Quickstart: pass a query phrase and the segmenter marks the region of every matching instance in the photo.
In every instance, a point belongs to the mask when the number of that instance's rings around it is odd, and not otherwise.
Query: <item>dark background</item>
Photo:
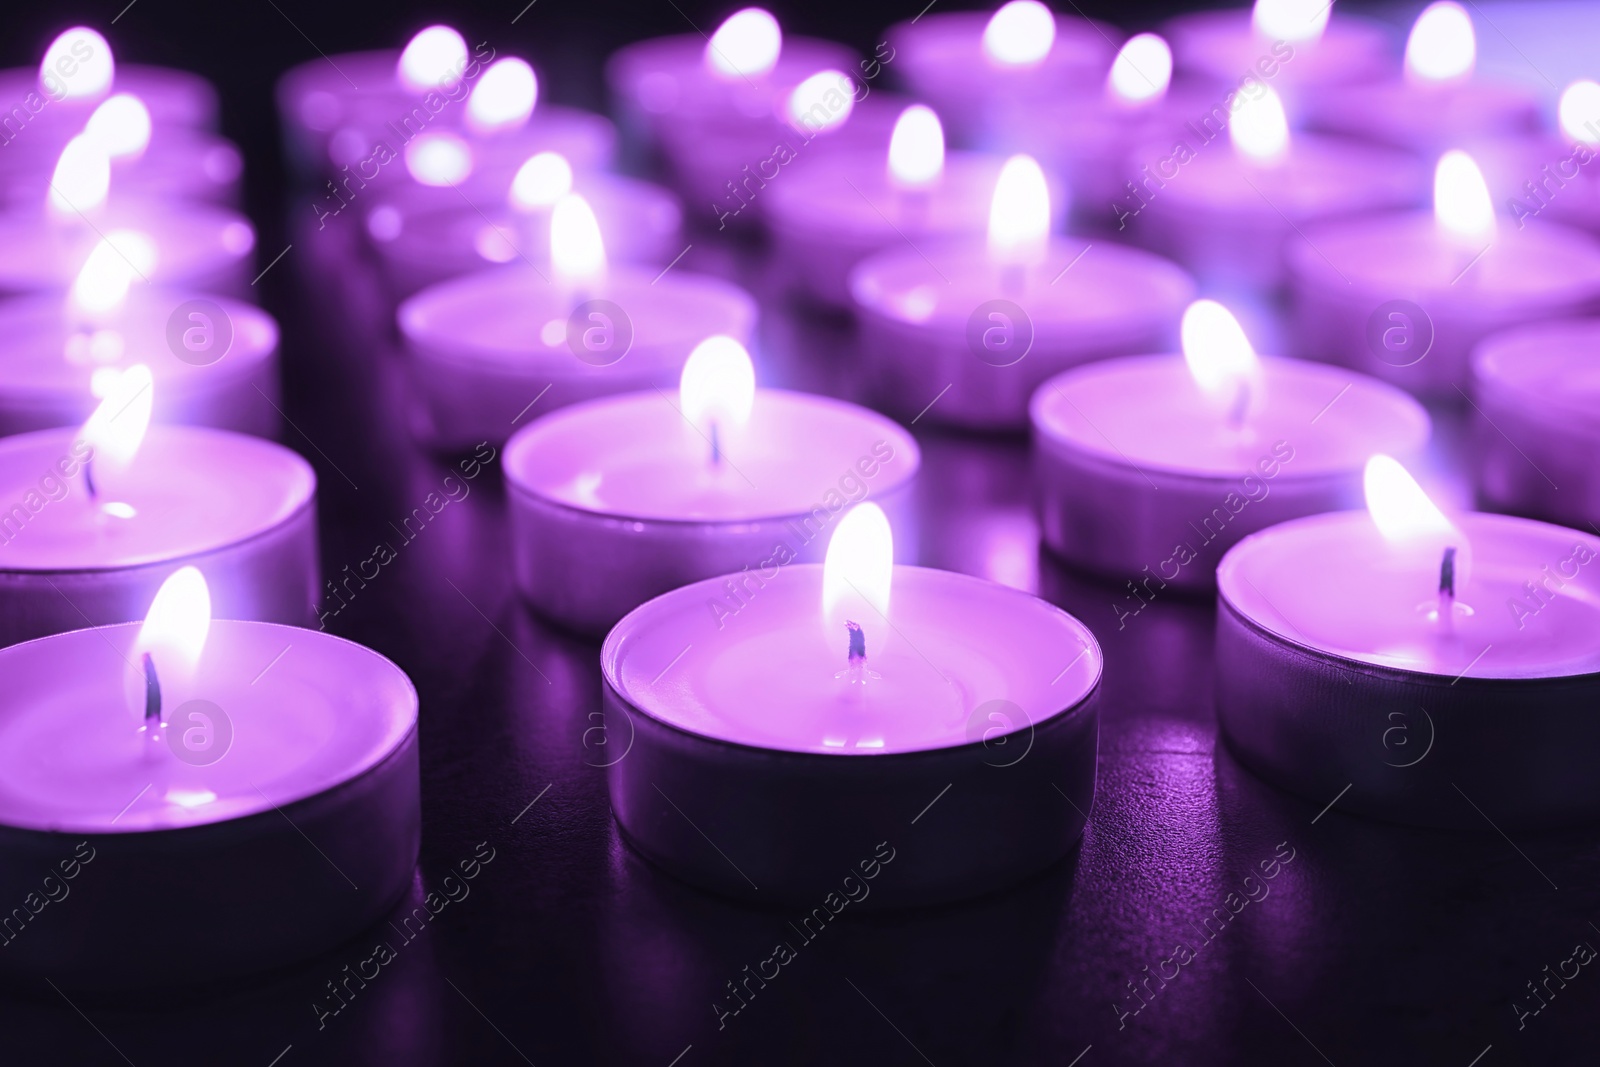
[[[1425,832],[1352,817],[1274,790],[1240,769],[1217,739],[1211,699],[1212,604],[1161,599],[1118,632],[1110,609],[1122,592],[1075,577],[1040,552],[1028,505],[1026,445],[917,430],[926,463],[923,562],[1028,586],[1092,623],[1107,654],[1098,792],[1083,846],[1057,868],[1019,887],[955,907],[842,918],[722,1031],[711,1008],[731,978],[770,953],[790,914],[711,897],[664,876],[619,841],[588,733],[598,701],[597,646],[553,631],[523,609],[509,585],[504,498],[485,477],[336,619],[331,629],[386,653],[410,673],[421,695],[424,838],[414,900],[486,841],[496,852],[467,899],[452,905],[346,1009],[319,1029],[312,1004],[326,999],[325,982],[371,953],[369,935],[293,971],[197,992],[68,1000],[45,987],[0,996],[0,1064],[478,1064],[809,1065],[1406,1064],[1491,1067],[1595,1062],[1600,978],[1585,970],[1521,1030],[1511,1003],[1582,940],[1600,945],[1600,854],[1593,831],[1541,835]],[[271,96],[278,74],[323,52],[399,46],[418,27],[439,19],[536,64],[546,99],[601,108],[601,62],[619,43],[713,26],[733,6],[657,0],[642,5],[539,0],[512,26],[521,4],[335,6],[298,0],[138,1],[111,26],[117,4],[13,7],[6,15],[0,63],[31,66],[52,35],[77,20],[105,31],[120,60],[184,66],[212,78],[223,96],[223,132],[245,148],[248,211],[261,232],[257,264],[296,246],[262,281],[263,303],[283,321],[289,443],[317,465],[325,573],[366,558],[392,518],[408,513],[450,468],[413,446],[397,416],[405,401],[389,316],[347,224],[317,232],[285,181]],[[682,267],[736,274],[763,297],[762,381],[855,396],[846,327],[797,315],[761,288],[758,251],[730,256],[701,241]],[[1128,988],[1284,841],[1296,854],[1265,900],[1251,905],[1142,1012],[1118,1025]],[[787,31],[841,39],[869,52],[885,25],[916,15],[917,5],[830,1],[775,7]],[[1183,4],[1083,3],[1081,12],[1140,30]],[[937,809],[916,830],[937,832]]]

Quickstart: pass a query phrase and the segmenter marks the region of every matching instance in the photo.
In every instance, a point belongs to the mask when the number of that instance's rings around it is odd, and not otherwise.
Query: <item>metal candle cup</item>
[[[721,627],[707,605],[726,596],[722,578],[696,583],[647,602],[616,624],[602,649],[606,743],[622,753],[607,769],[614,815],[630,844],[669,872],[710,890],[756,900],[815,905],[885,845],[897,854],[867,907],[898,907],[949,901],[998,889],[1059,861],[1076,843],[1092,806],[1102,659],[1093,635],[1075,618],[1025,593],[962,574],[901,566],[893,570],[895,627],[865,619],[867,663],[876,674],[860,704],[837,704],[835,672],[845,665],[842,629],[829,645],[820,626],[822,567],[798,564],[784,568]],[[869,691],[881,682],[889,687],[876,702]]]
[[[903,537],[913,541],[912,484],[921,463],[916,440],[890,420],[854,405],[818,396],[761,389],[739,441],[716,465],[708,458],[708,442],[683,418],[672,396],[651,391],[574,405],[535,421],[512,438],[504,456],[518,588],[539,612],[574,630],[600,636],[637,605],[681,585],[732,572],[748,588],[795,562],[821,562],[833,518],[850,502],[869,498],[884,508]]]
[[[692,347],[708,336],[722,333],[747,342],[757,319],[756,303],[745,291],[719,279],[678,270],[660,273],[617,265],[585,296],[577,297],[533,268],[506,268],[479,272],[426,288],[401,305],[397,318],[412,364],[417,410],[413,428],[423,439],[440,448],[468,448],[482,441],[501,442],[514,432],[536,402],[542,412],[594,397],[651,388],[673,389]]]
[[[1234,547],[1220,564],[1216,682],[1218,724],[1239,760],[1269,781],[1314,803],[1407,823],[1465,829],[1538,827],[1600,818],[1600,787],[1592,771],[1600,752],[1600,724],[1593,712],[1600,693],[1600,573],[1593,564],[1600,542],[1589,534],[1507,516],[1471,514],[1457,520],[1473,554],[1471,583],[1461,592],[1448,628],[1424,612],[1415,591],[1429,589],[1431,575],[1398,564],[1366,512],[1348,512],[1301,519],[1257,533]]]
[[[86,493],[82,462],[85,450],[75,450],[73,430],[42,431],[0,439],[0,605],[0,645],[65,631],[125,622],[142,617],[161,582],[177,567],[194,563],[210,577],[218,614],[298,625],[310,624],[320,585],[314,501],[315,473],[296,453],[259,438],[198,427],[151,426],[131,466],[114,480],[99,472],[100,502],[122,503],[134,514],[109,516]]]
[[[374,652],[338,638],[292,626],[213,620],[188,701],[166,709],[165,743],[146,740],[125,702],[124,684],[140,625],[132,624],[60,634],[0,650],[9,693],[0,717],[7,767],[0,777],[0,900],[33,913],[21,927],[8,917],[0,978],[98,990],[184,988],[294,964],[334,947],[378,920],[412,885],[420,835],[415,692],[401,670]]]
[[[1471,358],[1477,493],[1482,502],[1492,508],[1587,530],[1600,522],[1600,363],[1600,320],[1591,319],[1532,324],[1492,336],[1478,345]]]
[[[1236,429],[1208,408],[1181,355],[1155,355],[1107,360],[1067,372],[1041,385],[1033,400],[1034,474],[1042,538],[1050,549],[1074,565],[1130,584],[1134,611],[1166,589],[1208,593],[1215,588],[1216,563],[1228,549],[1249,534],[1293,518],[1360,505],[1365,461],[1374,451],[1409,457],[1420,453],[1431,431],[1427,413],[1405,393],[1373,380],[1295,360],[1263,358],[1260,409]]]

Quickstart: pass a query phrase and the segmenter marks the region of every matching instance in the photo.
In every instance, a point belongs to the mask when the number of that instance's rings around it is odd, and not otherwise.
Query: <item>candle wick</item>
[[[711,451],[711,466],[720,467],[722,460],[722,452],[717,421],[710,421],[708,425],[710,447]]]
[[[84,462],[83,469],[84,484],[91,504],[98,502],[98,490],[93,475],[93,460],[92,456]]]
[[[1439,585],[1440,607],[1440,616],[1445,625],[1449,625],[1453,619],[1456,590],[1456,565],[1457,547],[1451,546],[1444,549],[1441,563]]]
[[[162,698],[160,685],[152,655],[146,651],[142,656],[142,664],[145,677],[145,706],[144,719],[147,729],[153,731],[161,727]]]
[[[864,633],[863,628],[857,623],[853,621],[846,621],[846,626],[848,637],[848,661],[851,668],[856,669],[864,667],[866,660],[866,653]]]

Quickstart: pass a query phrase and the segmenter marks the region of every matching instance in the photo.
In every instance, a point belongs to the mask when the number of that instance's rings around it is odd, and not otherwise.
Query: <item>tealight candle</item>
[[[1591,319],[1534,323],[1491,336],[1476,347],[1471,362],[1476,482],[1479,499],[1491,508],[1588,530],[1600,524],[1600,478],[1596,472],[1600,449],[1600,367],[1594,355],[1600,348],[1600,320]]]
[[[855,58],[847,47],[823,40],[785,37],[776,19],[767,10],[751,7],[734,12],[708,39],[700,34],[685,34],[640,41],[621,49],[607,61],[605,75],[613,97],[622,111],[624,127],[638,139],[663,153],[677,188],[691,206],[721,199],[726,185],[740,181],[745,165],[755,166],[769,157],[784,132],[782,109],[801,82],[823,70],[854,70]]]
[[[1105,357],[1168,348],[1182,310],[1194,297],[1194,283],[1178,266],[1151,254],[1109,243],[1049,238],[1050,198],[1041,169],[1031,158],[1018,155],[1005,163],[991,202],[987,242],[959,241],[886,249],[860,262],[850,276],[851,298],[862,324],[861,359],[881,404],[937,422],[996,430],[1019,430],[1026,426],[1028,398],[1043,380],[1070,366]]]
[[[142,287],[130,293],[133,269],[108,240],[102,242],[90,256],[64,303],[60,296],[44,295],[0,301],[0,336],[6,339],[0,354],[0,435],[82,423],[93,412],[95,385],[134,363],[149,366],[163,399],[157,421],[208,426],[271,437],[280,429],[277,325],[271,316],[250,304],[191,291]]]
[[[1593,165],[1600,148],[1600,84],[1585,79],[1571,83],[1559,98],[1558,132],[1469,139],[1470,148],[1483,167],[1488,185],[1522,229],[1535,219],[1568,224],[1593,232],[1600,231],[1600,169]]]
[[[577,174],[560,153],[540,152],[527,159],[502,194],[499,205],[467,203],[453,193],[445,201],[403,193],[387,198],[366,217],[366,229],[393,294],[402,298],[436,282],[490,266],[506,264],[548,264],[552,210],[561,197],[575,190],[591,205],[602,233],[611,234],[606,253],[620,262],[665,265],[684,250],[681,209],[675,197],[664,188],[636,179],[596,172]]]
[[[1476,45],[1471,16],[1463,6],[1450,0],[1435,0],[1417,17],[1406,45],[1403,78],[1362,82],[1309,97],[1305,113],[1309,126],[1435,155],[1472,136],[1535,131],[1540,121],[1538,99],[1531,91],[1513,83],[1475,77]]]
[[[1185,311],[1182,327],[1183,354],[1125,357],[1083,366],[1045,382],[1033,399],[1034,479],[1043,542],[1071,564],[1127,582],[1126,605],[1113,605],[1120,624],[1168,589],[1208,592],[1215,587],[1215,564],[1226,550],[1249,534],[1295,517],[1359,506],[1365,461],[1375,448],[1405,456],[1419,456],[1429,437],[1430,418],[1420,405],[1403,392],[1372,379],[1293,359],[1259,359],[1233,315],[1217,303],[1202,299]]]
[[[1129,238],[1175,259],[1205,282],[1224,291],[1269,292],[1282,285],[1286,252],[1304,242],[1304,228],[1318,220],[1379,210],[1412,207],[1424,202],[1427,172],[1411,155],[1350,140],[1300,135],[1291,138],[1282,103],[1274,90],[1264,85],[1253,95],[1238,96],[1226,123],[1231,150],[1211,144],[1222,132],[1209,124],[1191,125],[1176,142],[1150,144],[1138,152],[1130,167],[1140,167],[1134,187],[1119,198],[1118,226],[1125,227]]]
[[[34,154],[53,161],[70,139],[80,133],[96,108],[115,92],[132,94],[144,103],[155,127],[214,131],[219,111],[216,91],[207,80],[191,72],[168,68],[117,63],[105,37],[91,28],[76,26],[61,33],[47,49],[38,67],[0,70],[0,99],[8,102],[7,122],[0,129],[0,143],[8,156]]]
[[[146,105],[133,93],[118,93],[99,103],[80,132],[102,141],[110,158],[113,180],[119,190],[136,198],[165,197],[205,200],[228,205],[238,204],[243,164],[238,148],[231,142],[211,134],[173,124],[156,129]],[[9,205],[35,205],[46,202],[57,153],[0,150],[0,202]]]
[[[874,877],[892,858],[894,875],[873,887],[869,907],[938,903],[994,890],[1055,863],[1075,844],[1092,805],[1102,656],[1089,628],[1060,609],[1020,591],[957,573],[893,565],[892,530],[880,509],[864,502],[840,519],[822,565],[794,563],[761,577],[732,618],[717,619],[707,606],[729,598],[725,582],[749,579],[742,573],[685,586],[646,603],[621,620],[606,639],[601,656],[607,736],[627,752],[608,767],[612,809],[629,843],[672,873],[715,891],[756,899],[816,905],[845,880]],[[915,827],[916,847],[900,843]]]
[[[757,388],[749,357],[737,340],[715,336],[697,346],[684,365],[677,401],[656,391],[617,396],[568,407],[535,421],[512,437],[505,454],[515,573],[524,596],[539,612],[574,630],[601,636],[629,610],[670,589],[721,574],[739,573],[733,600],[711,609],[730,617],[772,571],[796,562],[820,562],[832,520],[850,503],[870,496],[905,529],[912,523],[912,483],[921,461],[915,440],[893,421],[854,405],[818,396]]]
[[[80,274],[91,255],[107,242],[138,280],[174,287],[249,296],[255,235],[249,221],[229,209],[200,202],[143,201],[110,195],[111,167],[106,141],[88,133],[69,140],[51,176],[47,203],[38,206],[14,207],[0,214],[0,293],[13,294],[66,289]]]
[[[930,104],[945,121],[957,144],[985,147],[986,128],[1000,106],[1023,108],[1081,92],[1102,77],[1122,35],[1114,27],[1075,16],[1054,14],[1040,0],[1010,0],[993,12],[923,12],[916,18],[889,28],[888,39],[894,50],[892,70],[913,96]]]
[[[1162,31],[1171,42],[1179,74],[1239,87],[1241,91],[1264,78],[1270,78],[1295,112],[1328,87],[1368,80],[1389,70],[1393,48],[1390,31],[1380,23],[1341,13],[1332,18],[1335,5],[1318,0],[1256,0],[1248,14],[1239,8],[1197,12],[1174,17],[1165,24]]]
[[[569,193],[556,204],[551,221],[551,263],[544,270],[533,265],[481,271],[426,288],[401,304],[396,317],[414,370],[415,433],[436,447],[448,449],[506,440],[536,403],[540,412],[608,394],[674,386],[692,347],[708,335],[725,334],[747,342],[758,314],[755,302],[744,290],[723,281],[682,270],[657,271],[607,263],[604,245],[593,212],[581,196]]]
[[[302,625],[312,622],[319,583],[313,471],[297,454],[261,438],[206,428],[148,425],[153,387],[149,369],[139,364],[121,373],[82,430],[48,430],[0,438],[0,604],[0,644],[11,644],[51,633],[136,620],[162,579],[175,567],[189,563],[203,567],[218,583],[218,608],[232,617]]]
[[[989,199],[1003,162],[1002,158],[966,153],[945,154],[942,127],[933,110],[916,104],[901,113],[886,152],[872,156],[841,153],[775,184],[770,191],[765,217],[773,239],[774,261],[781,264],[796,286],[813,299],[841,308],[849,305],[848,276],[854,265],[869,254],[900,244],[984,234],[989,214]]]
[[[1600,749],[1600,726],[1592,715],[1600,690],[1600,583],[1594,563],[1600,543],[1593,535],[1513,517],[1485,514],[1443,515],[1396,461],[1377,455],[1366,470],[1367,510],[1303,518],[1258,533],[1234,546],[1219,566],[1216,700],[1220,729],[1242,762],[1274,783],[1317,803],[1409,823],[1482,830],[1485,818],[1505,829],[1594,820],[1600,813],[1600,787],[1592,770]]]
[[[1290,248],[1289,267],[1299,354],[1348,366],[1422,394],[1457,399],[1467,378],[1468,352],[1483,337],[1516,324],[1551,317],[1571,317],[1600,306],[1600,247],[1590,235],[1549,222],[1514,230],[1498,224],[1487,187],[1472,158],[1454,150],[1442,156],[1436,169],[1433,214],[1385,214],[1332,222],[1306,230],[1306,240]]]
[[[71,879],[72,921],[41,921],[10,932],[0,971],[7,977],[96,990],[182,988],[301,962],[335,946],[376,922],[412,886],[420,836],[416,693],[405,675],[381,655],[328,634],[268,623],[212,620],[206,578],[189,566],[172,573],[152,600],[146,621],[61,634],[0,650],[8,697],[0,711],[0,892],[19,904],[39,898],[41,871]]]
[[[450,27],[435,24],[418,32],[402,51],[378,50],[318,58],[291,69],[277,82],[276,97],[291,162],[307,175],[331,172],[337,204],[372,183],[391,184],[403,175],[393,162],[427,140],[447,133],[469,147],[479,168],[494,172],[494,182],[502,188],[520,162],[539,150],[557,150],[585,168],[608,165],[615,151],[616,131],[604,117],[578,110],[537,103],[538,85],[531,66],[513,56],[496,59],[495,49],[483,41],[469,52],[466,42]]]

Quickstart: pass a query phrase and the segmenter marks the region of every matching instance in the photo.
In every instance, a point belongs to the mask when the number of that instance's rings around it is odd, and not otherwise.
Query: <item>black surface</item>
[[[1545,1064],[1594,1062],[1600,979],[1586,966],[1520,1028],[1512,1005],[1582,942],[1600,945],[1596,834],[1431,833],[1355,818],[1289,797],[1250,777],[1219,747],[1211,701],[1212,605],[1160,599],[1116,630],[1120,590],[1079,580],[1039,553],[1027,502],[1023,444],[925,433],[925,562],[1038,589],[1094,626],[1107,655],[1099,793],[1081,850],[1054,871],[1007,892],[956,907],[866,917],[845,912],[720,1030],[713,1005],[790,934],[791,912],[732,903],[678,884],[625,848],[607,811],[595,646],[548,630],[522,608],[511,589],[503,502],[494,474],[480,478],[337,615],[329,628],[390,655],[420,689],[425,843],[411,908],[486,842],[494,860],[409,944],[384,927],[305,967],[240,987],[96,1003],[43,987],[0,999],[0,1064],[647,1064],[1079,1064]],[[295,247],[266,279],[268,305],[284,318],[291,444],[318,466],[327,575],[358,564],[452,469],[412,447],[399,416],[405,395],[387,318],[339,226],[315,233],[305,204],[283,201],[268,132],[268,76],[315,53],[269,3],[205,7],[142,0],[123,16],[139,57],[223,74],[228,132],[245,140],[263,263],[289,242]],[[542,0],[515,31],[545,70],[576,63],[591,94],[602,43],[681,28],[669,4],[608,21],[620,8]],[[783,315],[768,303],[760,367],[763,381],[850,395],[854,378],[845,330],[811,315]],[[1283,844],[1294,853],[1261,900],[1247,905],[1135,1016],[1128,983],[1152,971]],[[423,8],[322,10],[299,2],[285,10],[326,51],[397,41]],[[319,1027],[328,989],[386,939],[398,956]],[[939,833],[940,811],[962,803],[953,792],[906,830],[898,849]],[[878,10],[840,15],[855,38],[910,12]],[[701,241],[681,266],[733,273],[730,257]],[[9,46],[20,62],[48,32],[22,29]],[[21,23],[54,28],[59,12],[27,11]],[[576,25],[571,51],[539,38]],[[71,923],[70,899],[45,918]]]

